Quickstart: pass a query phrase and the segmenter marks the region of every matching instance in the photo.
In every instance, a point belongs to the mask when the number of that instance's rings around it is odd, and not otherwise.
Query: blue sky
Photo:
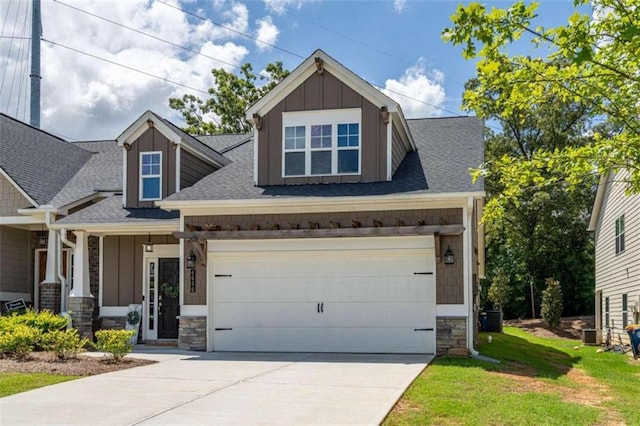
[[[43,22],[42,65],[42,127],[71,139],[113,139],[148,108],[180,124],[180,117],[168,107],[168,98],[189,91],[198,95],[214,83],[209,70],[220,65],[231,71],[236,68],[211,60],[215,57],[229,64],[251,63],[258,72],[269,62],[282,61],[287,69],[292,69],[319,47],[365,79],[384,89],[399,101],[408,116],[446,116],[459,113],[463,84],[475,74],[474,63],[462,59],[461,48],[443,43],[439,35],[447,25],[459,2],[442,0],[348,1],[326,0],[181,0],[42,0]],[[25,109],[26,84],[17,84],[28,75],[25,55],[19,55],[25,46],[3,37],[0,41],[0,67],[16,86],[9,99],[9,78],[0,94],[0,111],[28,121],[28,113]],[[572,0],[542,0],[536,25],[553,26],[565,23],[574,10]],[[0,17],[8,22],[2,35],[28,33],[23,17],[28,13],[26,0],[18,2],[0,2]],[[135,72],[89,56],[95,56],[148,73]],[[191,14],[204,16],[233,30],[229,31],[205,20],[194,18]],[[536,54],[524,43],[513,48],[518,52]],[[511,2],[487,2],[500,8],[508,6]],[[399,97],[396,92],[405,93],[422,102]],[[193,90],[171,84],[167,80],[184,84]],[[188,47],[191,51],[180,49],[175,45]],[[256,43],[256,37],[269,44]]]

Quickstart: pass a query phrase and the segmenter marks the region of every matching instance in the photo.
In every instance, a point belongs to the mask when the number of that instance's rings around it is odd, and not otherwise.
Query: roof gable
[[[53,135],[8,116],[0,113],[0,168],[5,176],[19,189],[34,206],[46,204],[55,196],[90,158],[92,153]]]
[[[208,162],[217,166],[222,167],[229,164],[229,160],[216,151],[192,136],[186,133],[169,121],[148,110],[129,126],[121,135],[116,138],[118,145],[122,147],[133,143],[145,132],[150,128],[153,127],[165,136],[170,142],[183,148]]]

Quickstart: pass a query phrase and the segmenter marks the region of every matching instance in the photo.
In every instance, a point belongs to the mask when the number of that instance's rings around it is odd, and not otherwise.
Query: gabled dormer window
[[[311,176],[360,174],[361,154],[361,109],[342,109],[340,110],[330,110],[291,112],[283,114],[283,162],[282,173],[283,177],[296,177]]]
[[[157,151],[155,152],[144,152],[140,153],[140,192],[139,197],[140,201],[146,201],[161,200],[162,174],[162,151]]]

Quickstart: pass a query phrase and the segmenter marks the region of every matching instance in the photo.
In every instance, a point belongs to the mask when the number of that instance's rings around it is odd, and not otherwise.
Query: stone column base
[[[55,313],[60,313],[61,297],[61,284],[54,282],[41,282],[39,285],[39,309],[42,310],[46,309]]]
[[[183,350],[202,351],[206,351],[206,322],[207,318],[203,316],[191,317],[181,316],[179,319],[178,347]]]
[[[69,297],[69,310],[71,311],[72,323],[73,327],[78,330],[78,332],[81,338],[86,338],[93,342],[93,329],[92,325],[93,319],[94,297]]]
[[[468,356],[469,352],[467,346],[467,321],[465,317],[437,317],[436,322],[436,355]]]

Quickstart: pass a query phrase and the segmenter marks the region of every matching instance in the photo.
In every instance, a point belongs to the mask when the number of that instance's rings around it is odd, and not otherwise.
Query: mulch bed
[[[42,373],[66,375],[88,376],[121,370],[155,363],[155,361],[130,358],[125,358],[116,363],[107,358],[86,356],[81,354],[76,358],[60,361],[53,353],[45,352],[32,352],[26,360],[19,360],[11,358],[0,358],[0,373]]]
[[[539,337],[558,337],[572,339],[582,339],[582,329],[594,329],[595,321],[595,316],[579,316],[577,317],[566,317],[561,319],[559,327],[555,330],[550,330],[546,325],[542,319],[505,320],[503,325],[521,328]]]

